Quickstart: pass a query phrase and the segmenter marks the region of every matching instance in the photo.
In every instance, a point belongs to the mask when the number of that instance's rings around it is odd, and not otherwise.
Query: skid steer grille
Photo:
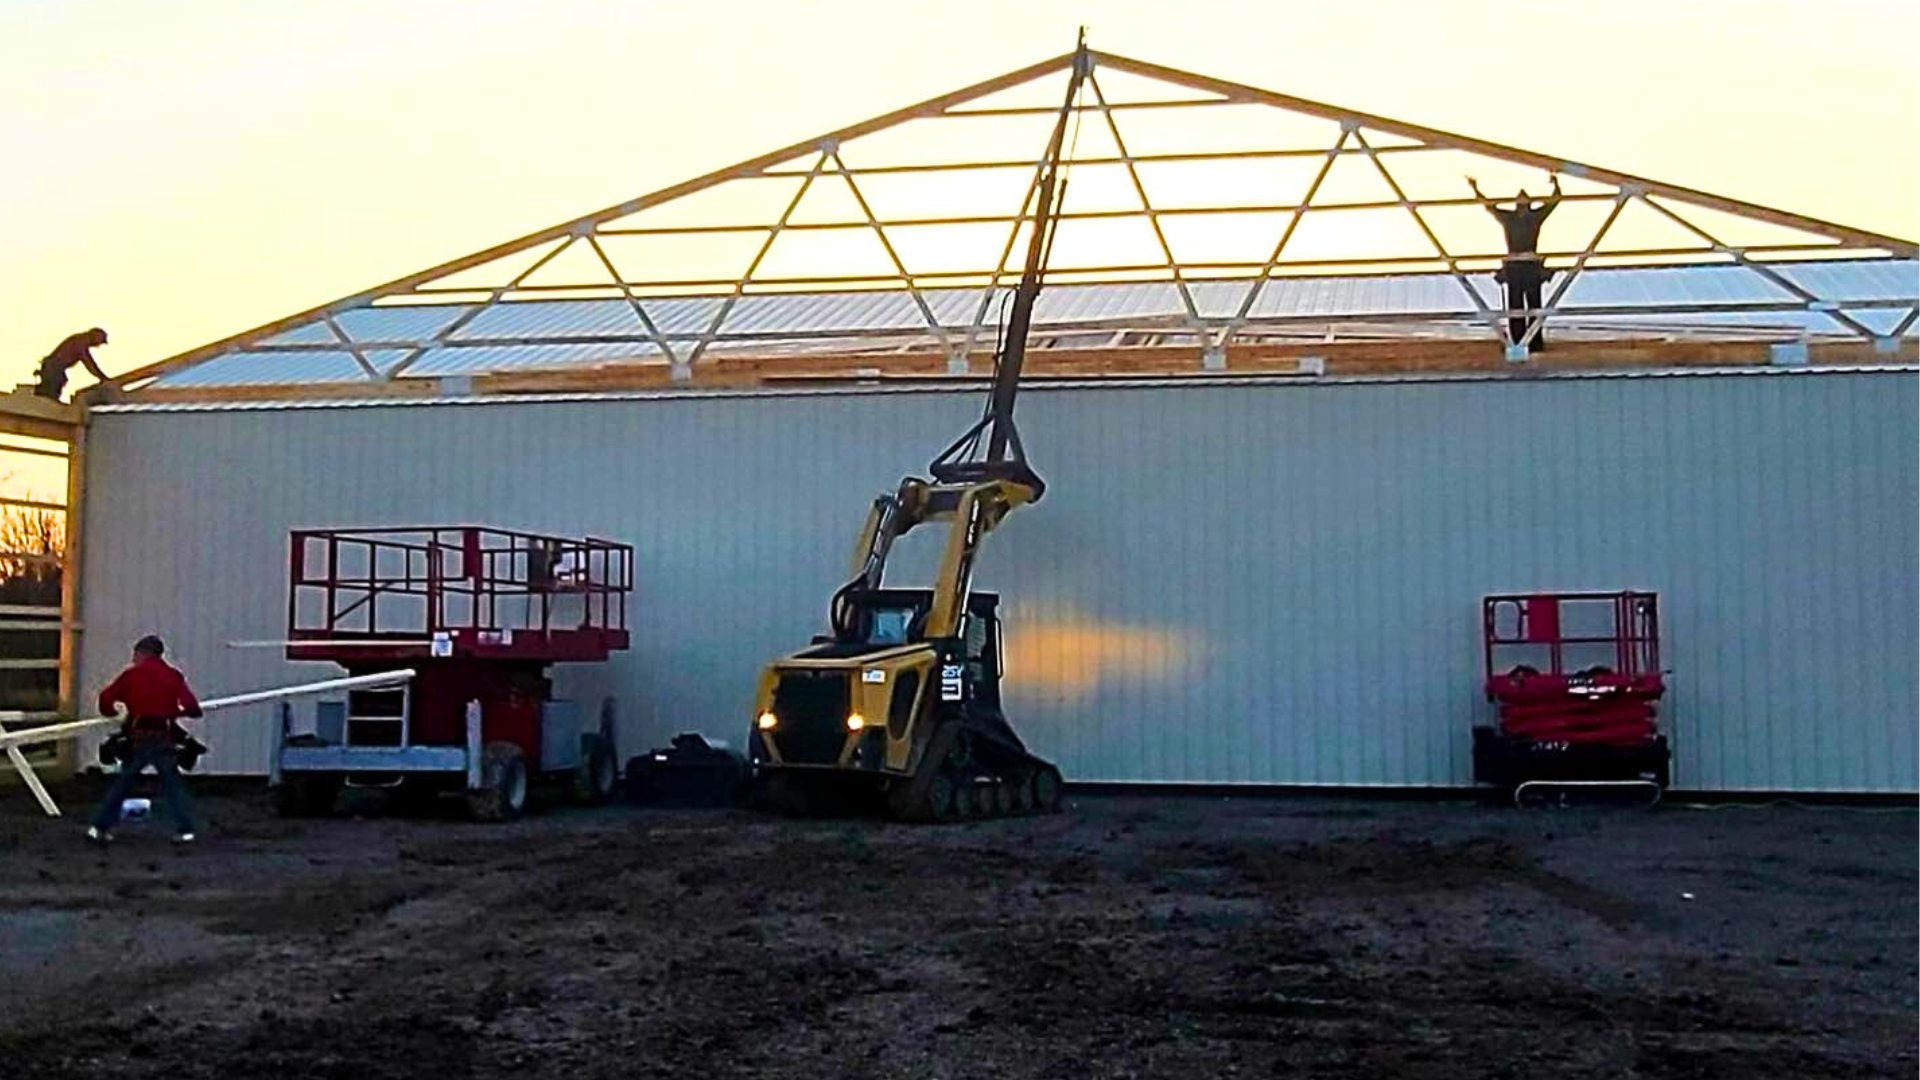
[[[774,740],[784,760],[798,764],[832,764],[838,760],[847,738],[846,720],[850,704],[849,676],[843,671],[790,671],[782,674],[775,690],[773,710],[780,720]]]

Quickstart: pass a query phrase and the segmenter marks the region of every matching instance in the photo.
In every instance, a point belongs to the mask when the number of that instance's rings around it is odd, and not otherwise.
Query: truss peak
[[[1183,342],[1217,357],[1233,340],[1480,337],[1494,350],[1514,344],[1514,319],[1559,323],[1574,335],[1832,336],[1877,342],[1913,334],[1915,243],[1699,190],[1108,53],[1088,52],[1093,74],[1074,103],[1059,235],[1037,328],[1062,341],[1088,334]],[[338,369],[380,383],[439,373],[603,363],[608,355],[660,357],[682,378],[721,355],[934,351],[956,362],[986,339],[1028,224],[1034,179],[1075,60],[1069,53],[809,139],[270,323],[131,373],[161,388],[195,383],[190,369],[210,363],[226,383],[289,382],[318,370],[282,355],[327,350]],[[1465,183],[1472,175],[1493,201],[1545,197],[1556,174],[1563,193],[1534,246],[1548,281],[1537,300],[1505,291],[1495,279],[1510,255],[1503,230]]]

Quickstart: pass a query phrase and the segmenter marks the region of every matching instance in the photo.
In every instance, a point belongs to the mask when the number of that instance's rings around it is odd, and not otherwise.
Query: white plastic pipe
[[[226,648],[251,649],[322,646],[329,647],[355,647],[368,648],[391,647],[429,647],[436,643],[431,639],[412,640],[362,639],[344,638],[340,639],[291,639],[250,641],[231,641],[226,643]]]
[[[343,678],[246,693],[201,702],[202,710],[208,711],[339,690],[385,686],[408,682],[417,673],[412,669],[400,669],[389,672]],[[89,731],[121,723],[121,718],[116,716],[79,720],[44,726],[23,731],[0,734],[0,749],[76,737]],[[8,714],[0,713],[0,723],[9,719]]]

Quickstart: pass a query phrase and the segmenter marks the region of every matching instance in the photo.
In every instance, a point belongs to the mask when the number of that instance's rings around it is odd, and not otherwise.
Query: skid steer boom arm
[[[1013,416],[1035,302],[1043,284],[1045,269],[1066,187],[1062,166],[1068,122],[1092,62],[1082,40],[1031,202],[1034,223],[1002,346],[996,354],[990,396],[981,418],[929,463],[931,480],[907,476],[894,492],[876,497],[855,547],[851,579],[833,597],[830,614],[836,639],[858,638],[858,597],[882,586],[887,559],[895,540],[920,524],[946,520],[951,528],[934,588],[934,601],[921,634],[938,637],[955,634],[967,599],[973,562],[981,541],[1014,507],[1041,499],[1046,484],[1030,467]]]

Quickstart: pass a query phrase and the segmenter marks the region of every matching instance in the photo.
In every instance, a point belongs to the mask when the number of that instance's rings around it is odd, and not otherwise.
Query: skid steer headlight
[[[760,714],[757,720],[757,725],[760,730],[765,731],[769,731],[775,729],[778,724],[778,717],[772,711],[767,711]]]
[[[849,715],[846,720],[846,725],[849,731],[861,731],[866,725],[866,720],[862,715],[856,712]]]

